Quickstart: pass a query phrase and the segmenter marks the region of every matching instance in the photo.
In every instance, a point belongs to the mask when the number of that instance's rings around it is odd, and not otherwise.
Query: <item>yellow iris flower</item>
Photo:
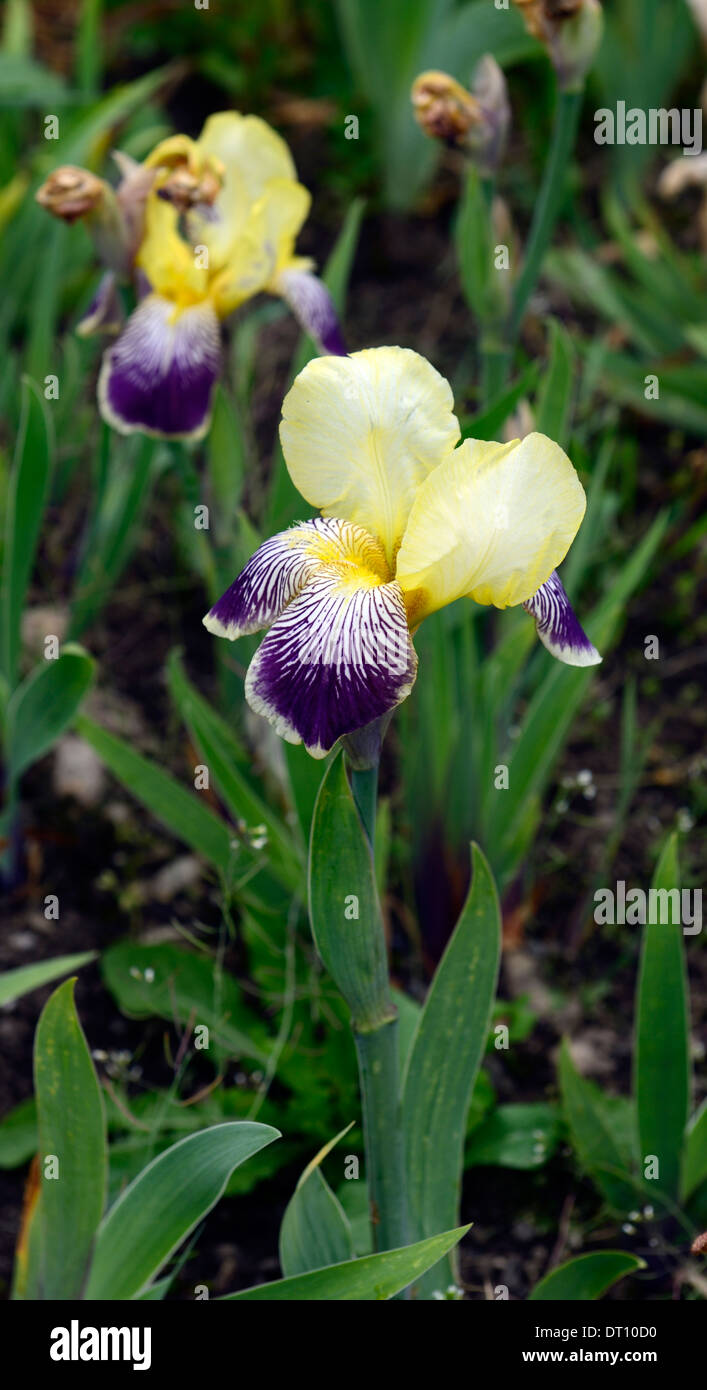
[[[461,439],[449,384],[424,358],[407,349],[388,347],[313,360],[300,373],[284,401],[280,437],[290,476],[304,498],[322,512],[322,519],[299,524],[265,542],[203,621],[211,631],[231,639],[270,626],[247,672],[246,698],[289,742],[303,741],[314,756],[323,756],[338,739],[387,715],[410,691],[417,671],[411,636],[424,618],[461,597],[501,608],[522,603],[535,618],[540,637],[552,653],[570,664],[588,665],[601,659],[576,620],[555,570],[568,551],[584,516],[586,496],[571,462],[559,446],[539,433],[505,444]]]
[[[310,208],[310,194],[298,181],[294,164],[285,142],[260,118],[227,111],[210,116],[198,141],[179,134],[160,143],[142,165],[116,153],[123,177],[117,191],[85,171],[68,167],[57,170],[36,195],[44,207],[68,222],[84,216],[108,270],[78,330],[83,334],[120,329],[123,315],[115,281],[132,278],[139,302],[104,357],[97,388],[103,418],[123,434],[138,431],[164,437],[199,439],[208,428],[213,388],[221,366],[220,322],[261,290],[283,297],[322,352],[345,353],[329,292],[312,272],[312,262],[295,254],[295,241]]]

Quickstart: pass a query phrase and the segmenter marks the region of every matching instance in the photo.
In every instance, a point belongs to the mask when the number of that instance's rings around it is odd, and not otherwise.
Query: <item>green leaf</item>
[[[37,1102],[41,1182],[39,1216],[41,1231],[41,1297],[48,1300],[75,1300],[82,1295],[94,1239],[103,1210],[106,1175],[106,1146],[104,1113],[100,1087],[74,1005],[74,979],[58,987],[45,1006],[38,1023],[34,1053],[35,1090]],[[58,1170],[52,1173],[52,1159]]]
[[[236,980],[218,968],[212,958],[169,943],[146,945],[123,941],[105,951],[101,959],[101,971],[121,1010],[129,1016],[140,1018],[159,1016],[167,1020],[208,1026],[215,1043],[233,1057],[250,1057],[265,1065],[267,1061],[267,1032],[258,1018],[247,1009]]]
[[[373,1301],[391,1298],[418,1278],[448,1252],[469,1231],[469,1226],[464,1226],[405,1247],[368,1256],[252,1288],[226,1296],[222,1301]]]
[[[465,1167],[486,1164],[524,1170],[539,1168],[553,1155],[561,1136],[561,1125],[557,1106],[541,1103],[512,1103],[497,1107],[486,1120],[474,1129],[466,1145]]]
[[[175,651],[170,654],[167,669],[168,686],[173,699],[217,787],[235,821],[249,830],[264,830],[268,840],[264,851],[273,870],[290,891],[303,887],[304,864],[297,854],[293,835],[251,786],[239,770],[238,764],[241,759],[241,750],[227,723],[214,711],[188,680],[179,653]]]
[[[506,883],[519,862],[535,823],[532,807],[537,806],[556,760],[589,689],[595,668],[572,669],[548,657],[547,673],[528,706],[519,736],[513,745],[509,763],[509,790],[489,801],[485,838],[491,850],[493,864],[499,881]],[[624,616],[627,601],[646,573],[665,533],[669,516],[664,512],[658,516],[638,546],[634,549],[603,600],[594,611],[587,624],[592,639],[603,654],[607,651]]]
[[[92,951],[57,957],[31,965],[20,967],[0,974],[0,1008],[29,992],[46,984],[63,975],[74,971],[95,958],[96,952]]]
[[[402,1111],[406,1150],[409,1211],[412,1233],[419,1238],[451,1223],[458,1215],[467,1114],[490,1023],[500,958],[500,913],[493,880],[486,859],[476,844],[472,848],[472,883],[464,908],[430,986],[411,1049],[403,1084]],[[450,1280],[448,1264],[427,1274],[422,1284],[427,1293]]]
[[[583,1255],[571,1260],[554,1270],[537,1284],[529,1296],[529,1301],[582,1301],[599,1299],[618,1280],[628,1274],[645,1267],[644,1262],[639,1258],[621,1251],[604,1251]]]
[[[217,1125],[184,1138],[153,1160],[119,1197],[99,1229],[86,1295],[88,1300],[127,1300],[140,1294],[201,1219],[216,1205],[233,1170],[280,1136],[278,1130],[263,1124],[242,1121]]]
[[[391,1017],[393,1010],[388,988],[387,956],[371,848],[362,826],[347,777],[344,759],[340,754],[330,765],[323,779],[313,817],[309,864],[309,902],[312,931],[319,955],[350,1008],[354,1027],[371,1027]]]
[[[599,1088],[579,1075],[574,1066],[568,1044],[563,1040],[559,1060],[559,1076],[562,1101],[571,1136],[580,1164],[591,1176],[613,1209],[619,1212],[630,1210],[636,1203],[636,1190],[631,1184],[626,1168],[626,1156],[613,1125],[611,1099],[603,1095]]]
[[[34,1097],[30,1097],[16,1106],[4,1116],[0,1122],[0,1169],[11,1169],[22,1165],[37,1152],[37,1122],[36,1103]]]
[[[0,667],[11,690],[16,682],[20,643],[20,623],[28,584],[34,562],[39,533],[48,492],[53,448],[53,435],[48,410],[36,384],[25,377],[23,381],[20,424],[7,498],[2,580],[2,603],[0,611]]]
[[[339,1201],[321,1171],[321,1163],[337,1142],[348,1132],[349,1126],[324,1146],[304,1170],[284,1214],[279,1235],[279,1254],[282,1271],[286,1278],[353,1259],[354,1253],[351,1227]]]
[[[56,659],[42,661],[14,692],[9,701],[7,712],[7,739],[9,772],[13,781],[44,754],[73,720],[93,680],[95,667],[93,659],[80,647],[68,643]]]
[[[567,446],[572,403],[573,384],[574,353],[569,333],[555,320],[549,320],[550,337],[550,357],[547,369],[542,379],[536,406],[536,429],[563,446]]]
[[[656,1186],[674,1200],[678,1194],[682,1149],[689,1112],[690,1078],[688,997],[681,920],[677,836],[673,833],[666,843],[655,872],[649,897],[649,915],[643,934],[636,1007],[636,1037],[634,1057],[634,1090],[638,1115],[639,1155],[642,1172],[649,1154],[658,1159],[659,1171]],[[670,911],[671,897],[652,898],[653,894],[677,896],[678,912]],[[677,916],[677,921],[661,921],[662,916]],[[663,900],[668,906],[662,913]]]
[[[480,324],[485,324],[502,310],[502,299],[499,303],[498,277],[493,266],[493,246],[495,239],[493,234],[489,202],[485,196],[480,176],[474,164],[470,162],[468,168],[455,226],[455,241],[463,292],[470,308]]]
[[[138,753],[128,744],[82,715],[76,722],[77,731],[87,740],[118,779],[159,820],[172,832],[226,875],[230,873],[236,856],[231,846],[232,834],[225,822],[217,817],[205,804],[159,767]]]
[[[463,418],[462,427],[463,437],[493,441],[498,438],[500,430],[521,399],[527,396],[535,385],[538,374],[538,366],[534,361],[524,369],[513,384],[493,399],[485,409],[472,416]]]
[[[71,607],[70,634],[75,636],[82,632],[99,614],[126,565],[139,536],[140,522],[156,475],[155,456],[155,440],[144,437],[127,441],[111,432],[107,442],[109,452],[107,474],[100,489],[95,511],[91,519],[75,581]]]
[[[685,1202],[707,1177],[707,1099],[693,1118],[687,1132],[685,1144],[681,1189],[682,1198]]]

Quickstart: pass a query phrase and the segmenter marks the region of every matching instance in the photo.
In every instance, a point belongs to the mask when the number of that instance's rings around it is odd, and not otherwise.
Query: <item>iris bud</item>
[[[491,55],[486,55],[477,66],[473,76],[471,90],[467,90],[451,76],[439,71],[427,71],[417,77],[412,87],[411,98],[416,119],[426,134],[463,150],[473,158],[483,172],[489,172],[497,167],[511,118],[503,72]]]
[[[528,31],[545,45],[557,74],[560,87],[564,90],[576,90],[581,86],[593,62],[601,40],[603,25],[603,13],[600,0],[513,0],[521,11]]]

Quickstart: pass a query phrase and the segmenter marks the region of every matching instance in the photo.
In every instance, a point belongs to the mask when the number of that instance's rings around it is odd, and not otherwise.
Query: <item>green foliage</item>
[[[314,811],[309,862],[309,900],[312,931],[319,955],[350,1008],[354,1027],[365,1030],[373,1028],[393,1014],[388,990],[386,951],[371,848],[364,832],[348,781],[343,755],[331,763],[324,777]]]
[[[658,1190],[674,1200],[678,1194],[684,1137],[690,1106],[689,1022],[681,912],[677,912],[677,920],[664,921],[662,907],[657,907],[643,929],[641,959],[636,1006],[636,1030],[634,1056],[634,1082],[641,1161],[645,1163],[648,1155],[655,1155],[659,1163]],[[657,866],[652,885],[655,894],[680,895],[676,835],[667,842]]]
[[[94,662],[78,645],[67,644],[56,659],[48,660],[34,670],[15,690],[8,703],[6,719],[7,772],[13,781],[44,754],[74,719],[94,677]]]
[[[482,1057],[491,1016],[500,955],[500,915],[492,875],[480,849],[472,847],[472,881],[468,899],[433,980],[413,1038],[404,1077],[402,1114],[405,1134],[409,1211],[412,1233],[419,1239],[455,1219],[459,1205],[466,1121],[476,1074]],[[439,1287],[440,1278],[449,1283],[447,1272],[439,1268],[426,1275],[422,1285],[426,1292]]]
[[[78,969],[83,965],[95,959],[96,952],[91,951],[58,957],[1,973],[0,975],[0,1007],[12,1002],[26,994],[52,981],[62,975]]]
[[[33,566],[49,487],[53,447],[51,424],[48,411],[36,385],[25,378],[23,382],[21,414],[14,461],[6,504],[5,535],[2,575],[2,596],[0,634],[0,655],[2,672],[10,690],[16,683],[19,657],[21,616],[26,599],[26,592]]]
[[[632,1255],[619,1251],[603,1251],[580,1256],[558,1267],[536,1285],[529,1297],[531,1301],[586,1301],[599,1299],[614,1284],[626,1275],[645,1267],[643,1261]]]
[[[279,1252],[281,1268],[286,1278],[353,1259],[355,1254],[350,1223],[340,1203],[324,1177],[320,1166],[327,1154],[343,1135],[344,1131],[322,1149],[306,1167],[284,1214],[279,1234]]]
[[[182,1139],[148,1165],[110,1208],[99,1229],[86,1294],[88,1300],[130,1299],[142,1293],[178,1247],[223,1194],[228,1178],[235,1168],[279,1137],[278,1131],[263,1124],[242,1122],[219,1125]]]
[[[42,1013],[37,1029],[34,1060],[39,1136],[40,1187],[36,1217],[40,1228],[40,1267],[37,1275],[41,1298],[51,1300],[71,1300],[82,1297],[95,1236],[104,1206],[106,1155],[104,1116],[99,1084],[74,1005],[74,980],[69,980],[54,992]]]
[[[419,1277],[449,1251],[469,1231],[467,1226],[413,1244],[404,1248],[372,1255],[309,1272],[226,1296],[227,1301],[372,1301],[392,1298]]]
[[[626,1213],[639,1202],[647,1202],[675,1216],[680,1199],[685,1204],[702,1182],[707,1171],[704,1112],[697,1113],[688,1126],[691,1080],[688,1044],[688,1005],[681,917],[676,922],[669,907],[664,910],[659,897],[648,897],[649,917],[643,929],[636,1003],[632,1101],[607,1095],[576,1072],[566,1043],[560,1053],[559,1074],[563,1106],[576,1156],[614,1211]],[[679,894],[680,881],[676,837],[673,833],[663,848],[651,885],[651,894]]]

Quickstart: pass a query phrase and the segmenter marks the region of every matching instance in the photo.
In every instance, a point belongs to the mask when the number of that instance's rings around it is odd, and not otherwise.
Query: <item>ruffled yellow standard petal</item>
[[[220,161],[224,167],[226,179],[232,169],[237,170],[246,190],[249,203],[253,203],[261,196],[270,180],[274,178],[295,181],[297,177],[294,162],[285,141],[261,118],[232,111],[213,114],[206,122],[197,143],[201,155]]]
[[[462,596],[501,608],[526,602],[544,584],[567,552],[581,524],[586,505],[584,490],[570,461],[560,447],[544,435],[535,433],[506,445],[468,439],[432,473],[419,488],[397,559],[396,577],[403,590],[412,627],[430,613]]]
[[[182,307],[200,302],[208,296],[209,268],[199,264],[193,247],[181,238],[178,231],[178,214],[173,205],[151,192],[146,203],[144,236],[136,257],[136,264],[145,272],[153,291]]]
[[[218,315],[225,317],[247,299],[262,290],[276,291],[275,282],[281,270],[292,263],[295,239],[308,213],[311,201],[309,193],[302,185],[287,179],[273,179],[264,193],[251,208],[237,231],[233,231],[234,223],[227,224],[228,215],[223,203],[224,198],[235,185],[236,179],[232,177],[216,201],[215,210],[224,220],[221,224],[202,221],[200,234],[209,249],[212,265],[219,268],[213,282],[212,295]],[[226,235],[228,224],[232,234]]]
[[[450,452],[460,436],[450,385],[425,359],[409,349],[386,347],[357,352],[348,357],[327,356],[312,360],[297,377],[284,402],[280,436],[287,465],[294,484],[310,504],[321,509],[325,516],[338,516],[364,527],[381,542],[391,568],[406,528],[417,489]]]

